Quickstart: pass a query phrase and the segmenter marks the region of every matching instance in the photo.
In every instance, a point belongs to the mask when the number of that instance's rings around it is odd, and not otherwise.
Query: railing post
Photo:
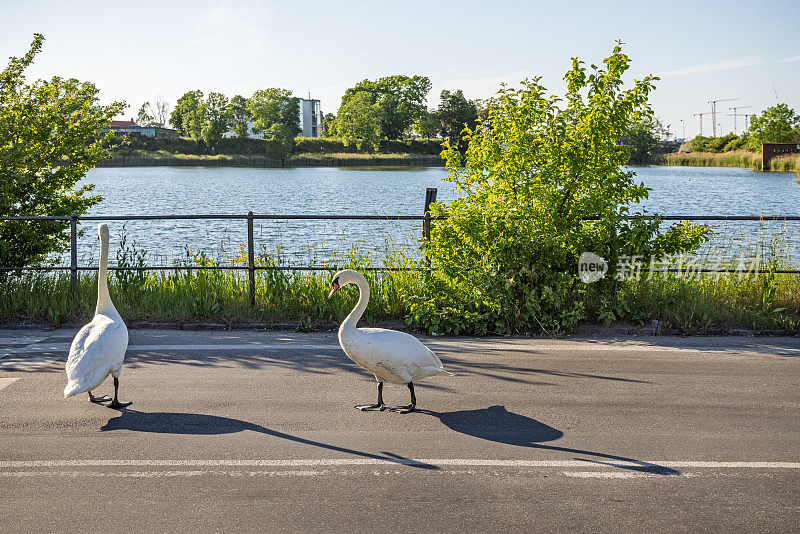
[[[73,305],[73,308],[77,308],[77,215],[73,213],[70,220],[70,232],[71,236],[70,247],[70,262],[71,284],[71,293]]]
[[[253,219],[253,212],[249,211],[247,216],[248,232],[248,263],[249,285],[250,306],[255,307],[255,276],[254,253],[254,242]]]
[[[427,188],[426,192],[424,209],[423,232],[423,236],[426,240],[430,239],[430,205],[436,201],[437,193],[437,188]]]
[[[437,188],[426,188],[423,225],[423,238],[427,243],[430,239],[430,205],[436,201],[437,192]],[[426,255],[426,260],[429,266],[430,264],[430,258]]]

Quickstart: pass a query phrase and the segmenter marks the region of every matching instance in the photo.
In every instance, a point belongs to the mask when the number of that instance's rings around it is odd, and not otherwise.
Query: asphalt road
[[[133,331],[119,389],[121,400],[135,401],[129,409],[117,411],[89,403],[85,395],[65,400],[63,365],[74,331],[0,330],[0,530],[4,532],[256,532],[797,532],[800,521],[800,380],[800,338],[682,338],[656,337],[562,340],[436,338],[425,340],[456,376],[432,378],[417,384],[418,413],[358,412],[353,405],[375,402],[375,380],[345,357],[332,334],[229,332]],[[392,406],[409,402],[407,388],[389,385],[384,396]],[[110,380],[96,392],[112,393]]]

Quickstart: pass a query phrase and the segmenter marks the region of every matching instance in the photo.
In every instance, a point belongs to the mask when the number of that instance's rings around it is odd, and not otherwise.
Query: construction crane
[[[708,101],[712,107],[711,116],[712,114],[713,137],[717,137],[716,130],[716,104],[719,102],[738,100],[738,98],[731,98],[729,99],[721,99]]]
[[[737,107],[730,107],[729,110],[733,110],[734,113],[728,115],[734,117],[734,134],[738,135],[737,130],[737,116],[744,116],[746,121],[748,114],[738,114],[736,110],[742,109],[749,108],[753,106],[739,106]],[[748,129],[745,127],[745,131]]]
[[[700,135],[702,138],[703,134],[703,116],[706,115],[710,114],[712,112],[703,112],[701,113],[696,113],[692,115],[695,116],[699,116],[700,118]]]

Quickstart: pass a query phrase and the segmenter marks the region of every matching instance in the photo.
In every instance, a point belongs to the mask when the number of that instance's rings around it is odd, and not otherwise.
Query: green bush
[[[421,293],[410,297],[410,319],[432,333],[499,334],[541,332],[554,335],[572,327],[587,315],[585,301],[615,303],[619,284],[612,275],[619,257],[640,255],[647,257],[692,250],[707,236],[707,228],[678,224],[661,233],[659,218],[626,219],[631,205],[647,197],[647,188],[633,181],[634,173],[624,169],[629,153],[618,144],[633,124],[653,116],[647,102],[654,78],[649,76],[623,91],[621,77],[630,64],[619,45],[604,62],[606,67],[589,73],[576,58],[565,78],[568,89],[564,107],[558,97],[547,95],[538,78],[524,81],[520,89],[502,88],[486,122],[468,132],[469,148],[464,156],[452,145],[446,152],[449,180],[454,181],[461,196],[448,206],[434,203],[433,214],[444,219],[433,222],[430,240],[422,245],[431,263]],[[587,250],[605,258],[612,269],[611,275],[587,288],[577,277],[578,257]],[[615,307],[611,304],[595,312],[606,318],[613,318]]]

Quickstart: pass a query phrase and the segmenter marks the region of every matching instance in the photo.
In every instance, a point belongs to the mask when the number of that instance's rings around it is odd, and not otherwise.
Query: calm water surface
[[[368,214],[421,215],[426,187],[438,187],[438,199],[447,202],[454,198],[452,184],[444,181],[445,168],[314,168],[280,169],[186,167],[147,167],[143,168],[103,168],[91,170],[85,178],[105,200],[92,208],[90,215],[223,214],[245,214],[250,210],[257,214]],[[761,173],[735,168],[657,167],[631,168],[652,192],[643,204],[649,212],[682,215],[779,215],[800,213],[800,190],[795,173]],[[287,261],[300,265],[319,263],[359,243],[361,250],[381,251],[387,243],[414,248],[422,227],[420,222],[300,221],[255,221],[256,250],[280,255]],[[185,257],[187,248],[193,251],[205,250],[215,258],[234,259],[247,238],[246,221],[220,220],[216,221],[131,221],[124,226],[129,241],[148,251],[147,264],[166,265]],[[757,235],[760,225],[724,223],[715,227],[717,235],[712,246],[730,248],[731,242]],[[78,244],[81,263],[93,261],[98,251],[93,229],[89,229]],[[793,250],[800,236],[800,223],[780,223],[767,224],[766,233],[783,231]],[[113,242],[118,245],[123,223],[111,222]],[[112,245],[111,264],[116,248]]]

